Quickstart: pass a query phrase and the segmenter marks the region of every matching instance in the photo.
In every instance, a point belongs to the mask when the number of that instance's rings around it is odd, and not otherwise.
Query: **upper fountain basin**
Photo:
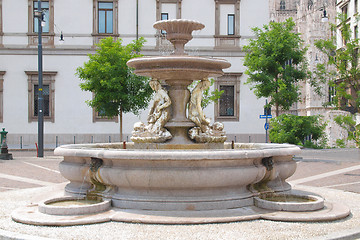
[[[198,80],[210,77],[220,76],[224,74],[222,69],[231,67],[231,64],[229,62],[223,59],[219,59],[200,57],[181,55],[172,55],[170,56],[144,57],[131,59],[126,63],[130,67],[135,68],[134,73],[138,75],[150,77],[157,79],[166,80]]]
[[[152,26],[156,29],[161,30],[165,30],[167,34],[170,33],[190,33],[195,30],[199,30],[204,29],[205,25],[197,21],[184,19],[174,19],[170,20],[166,20],[158,21]]]

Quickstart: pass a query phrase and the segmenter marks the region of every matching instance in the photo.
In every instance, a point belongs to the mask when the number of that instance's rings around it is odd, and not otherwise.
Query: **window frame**
[[[43,85],[49,85],[49,116],[44,116],[44,121],[51,122],[55,122],[55,77],[57,73],[56,71],[47,71],[43,72]],[[34,104],[35,86],[39,84],[38,79],[38,71],[25,71],[25,72],[28,77],[28,122],[37,122],[38,120],[38,116],[35,116],[34,112],[35,108]]]
[[[115,41],[119,37],[118,28],[118,0],[93,0],[93,28],[92,32],[93,40],[93,47],[95,47],[95,44],[99,43],[101,39],[108,37],[113,37]],[[113,5],[113,10],[112,8],[113,16],[113,29],[112,33],[100,33],[99,30],[99,3],[101,2],[108,3],[112,3]]]
[[[234,115],[232,116],[220,116],[220,100],[214,103],[214,115],[215,121],[230,122],[239,121],[240,117],[240,77],[241,77],[243,73],[226,73],[222,76],[217,78],[214,85],[215,89],[219,91],[221,86],[233,86],[234,88]]]
[[[162,8],[163,8],[162,5],[165,4],[176,4],[176,19],[181,19],[182,5],[182,0],[156,0],[156,21],[160,21],[161,20]],[[165,39],[165,35],[163,30],[156,30],[156,49],[158,50],[162,48],[163,47],[167,48],[169,45],[169,41]]]
[[[240,32],[240,0],[215,0],[215,36],[214,34],[215,42],[215,48],[222,49],[226,48],[226,49],[230,48],[231,49],[236,49],[240,48],[240,37],[241,39]],[[224,4],[229,4],[234,5],[234,35],[221,35],[220,32],[220,18],[223,17],[220,13],[220,6]]]
[[[95,108],[92,108],[92,119],[93,123],[100,122],[113,122],[117,123],[119,122],[119,118],[118,116],[110,117],[104,116],[100,116],[98,110],[97,112]],[[94,98],[94,93],[92,94],[93,98]]]
[[[28,38],[28,45],[30,46],[34,46],[38,44],[38,32],[35,32],[35,28],[34,11],[36,10],[34,7],[36,0],[28,0],[28,34],[27,32]],[[47,32],[43,32],[42,35],[42,40],[43,46],[48,46],[53,47],[54,45],[54,39],[55,35],[54,30],[54,0],[48,0],[43,2],[49,2],[49,31]]]

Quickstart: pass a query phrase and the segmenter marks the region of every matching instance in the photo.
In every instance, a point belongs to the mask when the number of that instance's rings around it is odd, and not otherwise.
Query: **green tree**
[[[335,88],[335,96],[333,101],[327,103],[327,105],[333,105],[339,109],[351,112],[352,114],[360,112],[360,73],[358,51],[359,47],[359,38],[352,38],[352,32],[348,23],[346,15],[340,14],[337,18],[340,23],[338,26],[331,24],[331,29],[332,33],[330,39],[320,39],[315,42],[315,46],[328,57],[325,63],[317,64],[317,71],[315,75],[317,79],[329,79],[328,85]],[[341,38],[343,43],[342,47],[338,48],[337,43],[337,29],[340,29]],[[329,67],[335,69],[332,71],[328,71]]]
[[[285,110],[289,109],[291,105],[299,100],[300,92],[297,83],[302,80],[306,79],[308,75],[307,66],[305,55],[307,48],[303,46],[303,41],[298,33],[294,32],[295,24],[291,17],[284,22],[270,22],[269,25],[264,25],[263,30],[257,27],[252,29],[257,39],[251,40],[244,48],[248,52],[245,57],[244,64],[248,69],[244,72],[249,76],[247,83],[252,84],[256,97],[270,97],[269,106],[275,106],[276,112],[276,116],[279,116],[279,111],[280,107]]]
[[[152,90],[148,83],[148,78],[135,75],[130,68],[126,65],[127,61],[133,58],[142,56],[139,53],[145,41],[145,38],[140,38],[127,45],[123,46],[121,39],[115,41],[110,37],[101,40],[97,47],[96,54],[89,54],[89,61],[85,62],[83,66],[78,68],[76,74],[84,82],[80,84],[80,88],[85,91],[89,91],[93,93],[93,99],[88,101],[88,105],[95,108],[99,112],[108,117],[120,116],[120,139],[122,142],[122,133],[123,113],[131,112],[135,114],[139,114],[140,110],[147,107],[152,94]]]
[[[305,142],[306,137],[311,136],[311,140],[318,140],[324,137],[324,132],[326,125],[323,120],[321,115],[309,116],[299,116],[288,114],[283,114],[279,116],[270,120],[270,126],[269,137],[271,142],[282,143],[288,143],[292,144],[305,145],[306,141]]]

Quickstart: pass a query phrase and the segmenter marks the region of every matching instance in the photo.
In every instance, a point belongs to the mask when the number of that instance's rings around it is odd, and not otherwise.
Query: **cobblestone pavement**
[[[297,163],[297,169],[294,175],[287,180],[292,184],[299,185],[315,186],[332,188],[351,192],[360,193],[360,149],[331,149],[319,150],[303,149],[299,155],[295,156]],[[9,151],[13,154],[14,160],[0,160],[0,192],[19,189],[46,186],[56,183],[59,183],[67,181],[61,175],[58,168],[59,163],[62,158],[54,155],[52,151],[46,151],[43,158],[36,158],[36,151]]]

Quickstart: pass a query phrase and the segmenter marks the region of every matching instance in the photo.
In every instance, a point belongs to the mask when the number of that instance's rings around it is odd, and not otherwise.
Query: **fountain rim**
[[[139,57],[131,59],[127,62],[127,66],[130,62],[130,65],[133,64],[141,62],[145,62],[154,63],[154,65],[156,61],[166,61],[167,63],[188,60],[192,60],[191,64],[194,62],[204,63],[213,64],[218,64],[225,65],[221,67],[224,68],[229,68],[231,65],[226,59],[209,57],[190,56],[186,55],[171,55],[167,56],[147,56]]]
[[[183,149],[133,149],[111,148],[111,146],[119,146],[123,143],[109,143],[105,144],[78,144],[62,145],[54,150],[55,155],[67,157],[67,156],[84,157],[94,157],[112,159],[133,159],[154,160],[158,159],[163,160],[199,160],[210,159],[208,160],[223,159],[232,160],[242,158],[246,159],[253,158],[261,158],[277,156],[286,156],[298,154],[300,150],[299,146],[288,144],[247,144],[247,146],[252,146],[258,148],[226,149],[191,149],[187,150]],[[191,158],[189,158],[189,154],[191,154]]]
[[[182,24],[187,23],[192,25],[193,27],[192,31],[201,30],[206,27],[205,26],[204,24],[198,21],[186,19],[172,19],[168,20],[162,20],[158,21],[153,24],[153,28],[160,30],[165,30],[162,25],[166,24],[170,24],[169,23],[173,25],[176,24]]]

